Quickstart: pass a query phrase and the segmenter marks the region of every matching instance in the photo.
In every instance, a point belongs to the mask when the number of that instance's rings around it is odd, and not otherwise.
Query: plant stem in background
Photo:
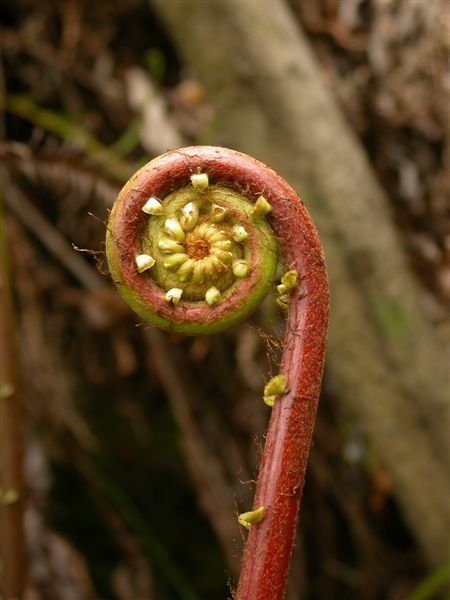
[[[88,156],[94,159],[103,169],[117,180],[122,181],[130,176],[130,167],[127,162],[121,159],[115,151],[105,146],[89,133],[87,129],[75,124],[64,116],[43,108],[24,96],[16,96],[12,95],[0,100],[0,108],[4,108],[11,113],[27,120],[47,131],[51,132],[65,140],[69,140],[73,144],[78,147]]]
[[[3,215],[0,204],[0,533],[0,597],[7,599],[18,599],[22,597],[24,573],[23,506],[22,459],[22,435],[19,363],[14,328],[13,302],[7,261],[5,229],[3,223]]]

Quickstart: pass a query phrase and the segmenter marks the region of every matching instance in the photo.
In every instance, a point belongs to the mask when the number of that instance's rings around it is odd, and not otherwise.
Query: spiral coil
[[[191,149],[168,153],[150,162],[139,171],[122,190],[110,214],[107,237],[107,257],[113,278],[124,298],[136,312],[152,324],[164,329],[192,334],[217,332],[236,324],[247,317],[265,297],[272,285],[277,265],[277,244],[267,217],[272,207],[262,194],[256,195],[242,185],[243,177],[223,180],[213,161],[201,157],[203,148],[198,148],[194,156]]]

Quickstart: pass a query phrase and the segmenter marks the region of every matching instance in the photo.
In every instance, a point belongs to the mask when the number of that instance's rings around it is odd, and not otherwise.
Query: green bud
[[[235,277],[242,278],[246,277],[249,271],[249,267],[248,263],[244,260],[236,260],[233,262],[232,269],[233,273]]]
[[[184,253],[184,247],[183,245],[168,237],[162,237],[158,242],[158,246],[163,253]]]
[[[298,282],[298,272],[295,270],[291,270],[287,272],[286,272],[281,279],[282,284],[287,288],[285,289],[292,289],[296,287]]]
[[[8,382],[5,383],[0,385],[0,400],[4,400],[10,397],[15,393],[15,389],[12,383]]]
[[[287,394],[286,379],[285,375],[281,374],[272,378],[266,385],[264,389],[264,396],[278,395]]]
[[[283,310],[288,310],[289,306],[289,303],[290,299],[288,295],[280,295],[276,300],[277,305]]]
[[[232,247],[232,242],[229,240],[219,240],[221,241],[214,242],[213,247],[218,250],[229,251]]]
[[[213,306],[219,303],[221,299],[222,298],[221,293],[216,287],[211,287],[206,291],[205,295],[205,299],[206,303],[210,306]]]
[[[238,516],[238,521],[240,525],[250,530],[251,525],[257,524],[261,522],[264,518],[264,513],[265,509],[261,506],[253,511],[243,513]]]
[[[275,405],[276,395],[265,396],[264,394],[263,399],[264,402],[267,406],[272,407]]]
[[[224,207],[216,204],[213,204],[211,208],[211,221],[216,223],[221,222],[222,222],[227,215],[228,214],[228,210]]]
[[[256,201],[252,211],[252,217],[255,218],[262,217],[271,212],[272,208],[271,206],[264,196],[261,195]]]
[[[5,506],[9,506],[16,503],[19,499],[19,494],[18,490],[12,489],[13,488],[3,490],[3,492],[0,487],[0,497],[1,503]]]
[[[169,255],[164,259],[163,264],[164,268],[169,269],[176,267],[185,263],[189,258],[187,254],[181,253],[176,253],[174,254]]]
[[[193,186],[197,191],[202,192],[206,190],[208,188],[209,184],[209,179],[207,174],[206,173],[202,173],[200,174],[195,174],[191,175],[191,181]]]
[[[177,218],[174,217],[166,219],[164,226],[165,231],[174,238],[177,242],[183,242],[185,239],[185,234]]]
[[[180,218],[180,224],[184,231],[191,231],[196,225],[198,221],[199,217],[199,208],[197,203],[193,202],[190,202],[181,209],[182,215]]]
[[[232,228],[232,236],[233,240],[237,242],[241,242],[245,241],[248,237],[248,233],[244,226],[240,225],[234,225]]]
[[[191,275],[195,265],[195,261],[193,259],[189,259],[181,265],[177,271],[177,274],[179,278],[179,280],[183,282],[189,279]]]

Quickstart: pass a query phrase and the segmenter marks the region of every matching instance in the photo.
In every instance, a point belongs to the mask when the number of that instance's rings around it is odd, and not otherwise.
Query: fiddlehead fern
[[[256,308],[270,289],[277,264],[275,239],[271,228],[264,216],[268,208],[262,198],[256,206],[253,198],[245,196],[245,183],[236,184],[220,162],[216,165],[201,157],[206,155],[203,148],[169,153],[151,162],[137,173],[122,190],[110,216],[107,240],[107,251],[110,270],[122,294],[134,310],[151,323],[161,328],[191,334],[216,332],[236,324]]]
[[[131,307],[147,321],[162,328],[191,334],[216,332],[238,323],[254,310],[272,286],[278,259],[284,264],[287,272],[277,287],[279,306],[288,309],[287,331],[280,373],[265,386],[264,401],[273,409],[257,486],[253,511],[240,515],[240,523],[249,530],[237,596],[241,600],[275,600],[283,598],[295,534],[295,530],[321,383],[328,315],[328,288],[325,264],[317,234],[308,214],[295,192],[270,168],[250,157],[232,150],[203,146],[170,152],[152,161],[135,174],[122,190],[110,215],[107,238],[107,252],[110,269],[118,288]]]

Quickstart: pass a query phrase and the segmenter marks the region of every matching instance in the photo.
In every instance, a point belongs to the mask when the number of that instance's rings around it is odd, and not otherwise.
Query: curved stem
[[[240,600],[275,600],[283,598],[295,536],[297,517],[299,511],[308,457],[316,414],[323,366],[324,344],[327,326],[327,296],[326,275],[319,259],[312,273],[305,275],[302,287],[298,294],[304,298],[298,303],[292,303],[290,312],[281,372],[286,375],[289,393],[274,406],[259,474],[254,507],[265,506],[265,519],[259,526],[251,528],[245,550],[241,575],[236,598]]]
[[[328,319],[328,282],[322,250],[315,229],[305,208],[293,190],[272,173],[269,184],[272,193],[265,192],[273,208],[272,225],[280,242],[285,262],[290,269],[296,269],[301,276],[301,281],[290,304],[283,358],[280,372],[285,375],[289,392],[274,406],[259,474],[254,507],[265,506],[265,519],[257,526],[250,529],[245,551],[237,596],[239,600],[275,600],[283,598],[295,536],[295,532],[321,384]]]
[[[278,286],[289,290],[284,298],[289,306],[286,340],[281,370],[287,384],[274,406],[258,480],[253,513],[240,521],[246,526],[252,523],[246,547],[237,595],[238,600],[277,600],[283,598],[295,535],[295,530],[315,418],[323,368],[328,318],[328,283],[323,253],[316,231],[306,210],[294,190],[269,167],[246,155],[228,149],[202,146],[169,152],[146,165],[125,186],[111,215],[108,254],[111,269],[121,292],[133,308],[145,318],[164,328],[176,327],[178,331],[197,333],[200,323],[204,334],[217,330],[217,318],[228,326],[236,323],[247,311],[248,293],[256,284],[256,276],[262,269],[252,262],[249,277],[234,288],[232,293],[212,310],[207,303],[185,303],[175,307],[164,304],[163,292],[152,277],[143,278],[136,269],[135,257],[142,245],[143,220],[142,209],[148,197],[169,198],[173,190],[186,189],[193,174],[206,174],[212,184],[238,192],[254,205],[253,215],[259,201],[271,210],[267,218],[278,242],[284,266],[300,275],[296,287]],[[271,269],[266,269],[270,279],[263,284],[267,289],[271,284]],[[280,389],[268,393],[271,403]],[[252,251],[253,262],[260,253]],[[253,216],[255,227],[259,219]]]

